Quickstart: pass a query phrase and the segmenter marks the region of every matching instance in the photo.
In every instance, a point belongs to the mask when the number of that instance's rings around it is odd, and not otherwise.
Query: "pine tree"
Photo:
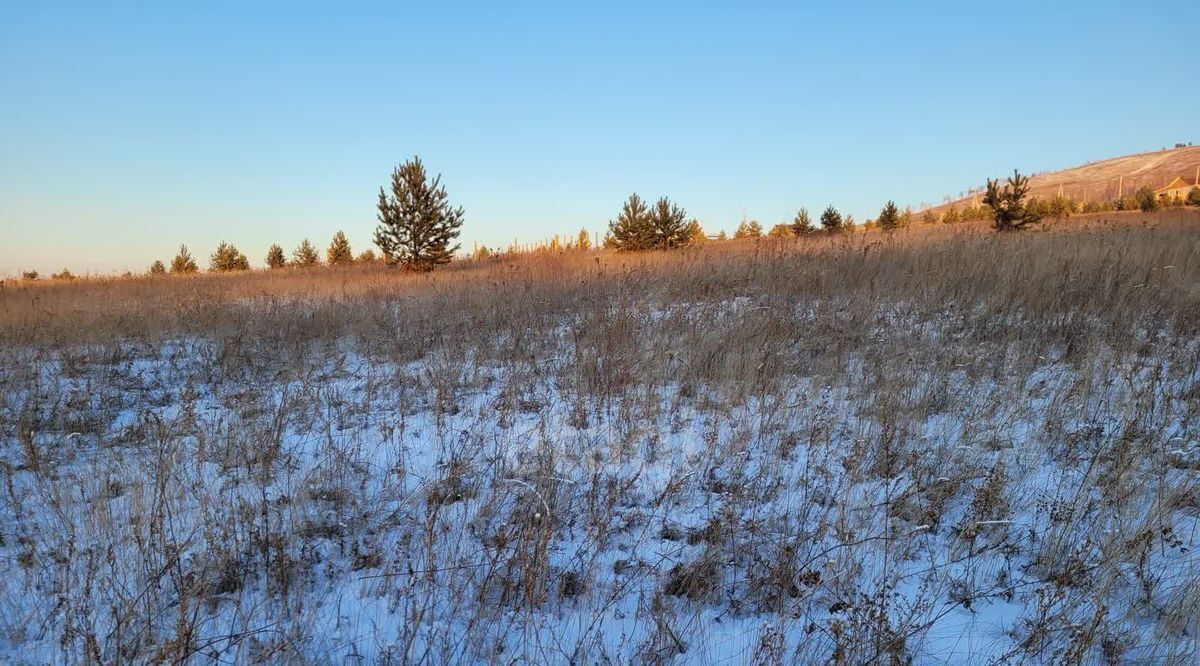
[[[161,260],[155,260],[151,265],[149,271],[149,275],[161,275],[166,273],[166,268]]]
[[[797,236],[807,235],[814,232],[815,228],[813,224],[809,213],[806,208],[802,207],[798,212],[794,218],[791,225],[793,234]]]
[[[591,238],[586,228],[581,228],[577,235],[576,243],[576,247],[581,250],[589,250],[591,247]]]
[[[216,272],[224,272],[245,270],[249,270],[249,263],[247,258],[233,245],[222,240],[215,252],[210,256],[210,270]]]
[[[353,263],[354,259],[350,245],[346,237],[343,232],[339,230],[333,237],[330,245],[327,251],[327,263],[332,266],[337,265],[348,265]]]
[[[361,264],[373,264],[376,260],[376,256],[372,249],[366,249],[358,255],[355,261]]]
[[[942,214],[941,221],[946,224],[956,224],[962,221],[960,214],[956,207],[951,206]]]
[[[884,231],[893,231],[900,226],[900,217],[898,209],[893,201],[889,200],[883,207],[878,218],[877,223],[878,227]]]
[[[723,228],[717,235],[717,241],[724,241],[728,240],[728,234]]]
[[[172,260],[170,271],[173,273],[185,274],[198,272],[198,267],[194,259],[185,245],[181,245],[179,252]]]
[[[993,228],[999,231],[1019,230],[1040,221],[1040,212],[1026,205],[1026,197],[1029,190],[1028,177],[1022,176],[1014,169],[1014,174],[1001,189],[999,180],[988,179],[986,193],[983,199],[984,205],[991,210],[993,221]]]
[[[760,238],[762,235],[762,228],[760,223],[756,220],[750,220],[744,215],[741,221],[736,229],[733,237],[736,239],[755,238]]]
[[[612,248],[624,251],[636,251],[650,249],[654,244],[655,230],[650,211],[639,195],[635,193],[630,195],[616,219],[609,222],[609,234],[612,240]]]
[[[680,207],[671,202],[667,197],[661,197],[655,205],[650,214],[650,221],[653,231],[652,247],[659,249],[668,249],[686,246],[690,240],[691,232],[687,219],[686,212]]]
[[[923,224],[932,224],[938,221],[936,216],[930,208],[924,211],[922,219]]]
[[[292,265],[300,267],[311,267],[319,264],[320,260],[318,252],[308,239],[304,239],[293,252],[292,257]]]
[[[277,244],[272,244],[269,249],[265,261],[266,265],[271,269],[279,269],[285,267],[287,263],[283,248]]]
[[[448,262],[460,245],[449,245],[460,233],[465,213],[461,207],[454,208],[450,205],[445,188],[440,184],[440,174],[430,181],[418,156],[395,168],[392,175],[390,195],[380,188],[378,204],[378,225],[374,239],[390,263],[397,263],[407,269],[426,270]]]
[[[829,205],[820,216],[820,224],[825,231],[833,233],[843,230],[843,220],[842,216],[833,205]]]
[[[1189,191],[1185,201],[1186,205],[1200,206],[1200,186],[1193,186]]]
[[[688,225],[688,231],[689,243],[693,244],[705,242],[708,238],[697,218],[693,218]]]

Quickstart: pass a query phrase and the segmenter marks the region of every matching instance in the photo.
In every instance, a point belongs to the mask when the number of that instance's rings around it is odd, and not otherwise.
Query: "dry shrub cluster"
[[[458,263],[429,275],[375,268],[5,285],[0,289],[0,650],[38,662],[542,662],[713,661],[899,663],[932,661],[1189,662],[1198,658],[1196,543],[1200,496],[1200,224],[1170,217],[1083,221],[1001,236],[971,225],[919,228],[909,233],[718,243],[666,254],[565,253]]]

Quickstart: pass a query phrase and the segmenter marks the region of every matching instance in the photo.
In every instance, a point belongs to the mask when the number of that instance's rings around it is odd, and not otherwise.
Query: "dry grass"
[[[999,235],[973,224],[795,241],[728,242],[667,254],[568,253],[460,264],[432,274],[405,274],[378,268],[3,285],[0,289],[0,515],[0,648],[40,661],[544,662],[711,661],[894,663],[937,661],[1191,661],[1200,656],[1194,606],[1200,571],[1193,557],[1200,503],[1200,224],[1182,214],[1069,221],[1030,233]]]

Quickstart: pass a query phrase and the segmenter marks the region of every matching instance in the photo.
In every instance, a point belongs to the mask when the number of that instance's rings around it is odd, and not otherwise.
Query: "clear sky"
[[[377,193],[395,164],[418,153],[466,210],[462,244],[530,241],[580,229],[602,231],[629,192],[674,198],[709,230],[732,229],[744,213],[769,225],[791,217],[801,205],[816,210],[833,203],[862,221],[888,199],[917,207],[1012,170],[1040,171],[1199,139],[1200,52],[1195,31],[1195,1],[1123,2],[831,2],[820,8],[799,3],[484,3],[45,2],[0,2],[0,276],[27,269],[87,272],[140,271],[185,243],[203,260],[221,239],[231,240],[259,266],[271,241],[290,249],[305,236],[322,248],[342,228],[358,252],[371,242]]]

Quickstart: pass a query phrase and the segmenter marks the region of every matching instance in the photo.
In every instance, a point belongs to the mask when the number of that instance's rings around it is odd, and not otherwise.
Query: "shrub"
[[[50,279],[59,280],[74,280],[75,276],[65,267],[61,272],[52,274]]]
[[[1027,205],[1026,198],[1029,188],[1029,180],[1027,176],[1021,176],[1015,169],[1013,176],[1007,179],[1007,183],[1001,187],[999,180],[988,179],[987,190],[983,202],[992,211],[993,227],[999,231],[1009,231],[1023,229],[1040,221],[1041,215],[1035,208]]]
[[[22,272],[22,279],[32,281],[39,279],[39,272],[35,270],[30,271],[26,271]]]
[[[350,244],[344,233],[340,229],[333,237],[330,245],[327,251],[327,261],[329,265],[348,265],[353,263],[354,259]]]
[[[1200,206],[1200,186],[1193,186],[1189,191],[1185,201],[1186,205]]]
[[[370,264],[375,262],[378,259],[372,249],[366,249],[358,255],[355,261],[361,264]]]
[[[277,244],[272,244],[268,250],[265,261],[266,265],[271,269],[277,269],[285,267],[287,263],[283,248]]]
[[[170,271],[172,273],[184,274],[195,273],[198,271],[198,267],[194,259],[185,245],[181,245],[178,254],[172,259]]]
[[[418,156],[395,168],[392,177],[390,194],[380,189],[378,204],[378,226],[375,233],[375,243],[380,247],[389,263],[396,263],[408,269],[427,270],[448,262],[459,246],[449,244],[459,236],[464,216],[463,207],[451,207],[445,188],[441,184],[439,175],[430,180]]]
[[[318,265],[320,261],[318,252],[308,239],[304,239],[293,252],[292,264],[299,267],[310,267]]]
[[[248,258],[244,255],[232,244],[222,241],[210,258],[210,270],[216,272],[224,272],[248,270],[249,266]]]
[[[1159,201],[1155,194],[1154,190],[1148,186],[1143,186],[1134,192],[1133,199],[1134,205],[1143,212],[1153,212],[1159,209],[1160,205]]]

